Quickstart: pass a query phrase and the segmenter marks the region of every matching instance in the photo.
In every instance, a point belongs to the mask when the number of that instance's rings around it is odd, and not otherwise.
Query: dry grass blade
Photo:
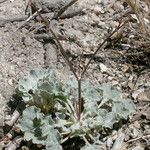
[[[132,9],[136,15],[139,21],[142,28],[142,29],[146,35],[150,35],[150,34],[146,26],[143,18],[143,14],[141,13],[140,8],[139,0],[126,0],[126,1],[128,4]]]

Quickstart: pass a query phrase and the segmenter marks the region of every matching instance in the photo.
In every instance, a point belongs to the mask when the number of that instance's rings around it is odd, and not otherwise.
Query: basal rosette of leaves
[[[84,150],[93,149],[98,149],[98,145],[100,145],[99,136],[103,128],[108,128],[112,129],[114,124],[118,122],[122,119],[127,119],[129,115],[135,111],[135,107],[131,100],[127,99],[122,99],[122,92],[114,88],[107,84],[99,85],[93,85],[87,80],[82,80],[82,86],[83,108],[81,116],[80,121],[78,120],[76,108],[78,93],[78,86],[77,82],[74,78],[70,78],[65,86],[58,79],[55,74],[53,70],[49,69],[37,69],[30,71],[30,73],[24,80],[20,81],[17,89],[17,93],[22,96],[22,99],[29,105],[23,112],[22,118],[20,120],[19,127],[24,133],[24,137],[26,141],[32,140],[33,143],[37,144],[41,144],[45,146],[46,150],[57,149],[62,149],[61,144],[71,138],[78,137],[85,141],[85,146],[80,149]]]
[[[34,106],[29,106],[31,107],[27,107],[23,112],[23,116],[21,120],[20,119],[20,123],[18,126],[24,133],[24,139],[28,141],[29,141],[33,140],[31,141],[35,144],[44,145],[46,145],[46,149],[49,150],[51,149],[62,150],[62,145],[61,147],[60,142],[61,136],[57,129],[54,128],[54,122],[51,116],[47,116],[42,113],[40,109]]]
[[[58,99],[66,101],[65,100],[67,99],[67,95],[64,94],[64,91],[63,84],[59,81],[54,72],[54,70],[50,69],[34,69],[36,70],[31,70],[27,76],[22,80],[20,80],[16,91],[17,91],[17,94],[21,96],[24,102],[30,105],[36,106],[41,109],[41,111],[48,114],[51,110],[53,112]]]

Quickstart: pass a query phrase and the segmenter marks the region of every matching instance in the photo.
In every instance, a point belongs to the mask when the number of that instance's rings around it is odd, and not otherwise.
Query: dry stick
[[[20,25],[17,29],[16,31],[17,31],[23,27],[23,26],[37,15],[38,15],[38,13],[43,9],[40,9],[36,11],[33,15],[28,18],[27,19],[27,20]]]
[[[20,145],[23,140],[23,138],[19,136],[18,136],[14,139],[13,140],[13,141],[8,144],[5,148],[5,150],[16,150]]]
[[[121,134],[120,132],[115,142],[114,143],[114,144],[111,150],[120,150],[121,149],[125,138],[125,134],[121,132]]]
[[[54,15],[52,19],[58,19],[58,17],[59,17],[71,6],[79,0],[72,0],[71,2],[63,7],[55,14]]]
[[[150,134],[147,135],[138,137],[134,139],[128,140],[127,143],[135,142],[136,141],[141,139],[145,139],[148,138],[149,139],[150,138]]]
[[[52,35],[46,34],[34,34],[36,35],[31,35],[31,37],[33,37],[38,40],[42,39],[43,40],[54,40],[54,37]],[[69,38],[66,36],[59,34],[56,35],[59,40],[69,40],[67,39],[74,41],[76,40],[73,38]]]

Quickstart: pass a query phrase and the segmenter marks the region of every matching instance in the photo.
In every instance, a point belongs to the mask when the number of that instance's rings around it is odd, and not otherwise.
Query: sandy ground
[[[30,69],[41,67],[48,67],[46,66],[54,67],[58,70],[59,74],[64,80],[68,77],[70,73],[67,66],[61,56],[58,49],[52,41],[35,40],[34,36],[34,32],[31,28],[32,26],[35,30],[40,25],[31,21],[28,26],[24,27],[20,30],[16,31],[23,22],[19,22],[7,23],[0,27],[0,127],[4,121],[4,111],[6,104],[10,99],[15,90],[18,80],[22,78]],[[110,29],[114,29],[119,23],[114,18],[121,14],[124,9],[123,3],[108,0],[104,1],[100,0],[81,0],[72,7],[68,9],[68,13],[74,10],[82,9],[84,14],[85,15],[78,15],[71,18],[64,19],[57,21],[55,20],[51,23],[56,33],[61,34],[61,36],[69,37],[75,41],[66,40],[62,40],[62,45],[69,55],[73,62],[77,55],[81,55],[82,51],[84,52],[85,56],[82,62],[84,67],[84,63],[88,61],[91,53],[97,48],[98,44],[104,40]],[[135,73],[133,70],[132,64],[125,60],[129,60],[115,53],[115,51],[119,51],[123,54],[124,50],[118,50],[115,46],[107,49],[102,49],[97,55],[91,65],[86,76],[94,82],[101,83],[105,82],[109,82],[114,85],[123,90],[127,97],[132,95],[131,91],[135,91],[142,87],[148,91],[150,86],[149,75],[149,71],[145,70],[139,78],[136,71]],[[27,2],[23,0],[7,0],[0,4],[0,20],[8,18],[12,18],[25,15],[25,9],[27,5]],[[121,45],[126,51],[130,43],[134,48],[134,44],[130,41],[129,43],[129,37],[133,35],[132,30],[133,28],[131,27],[131,30],[127,29],[122,30],[124,38],[123,40],[128,40],[125,45]],[[53,14],[52,10],[57,11],[58,6],[52,6],[56,9],[46,8],[46,9],[50,10]],[[38,30],[39,31],[35,33],[42,32]],[[145,63],[146,68],[148,68]],[[128,26],[132,26],[131,24]]]

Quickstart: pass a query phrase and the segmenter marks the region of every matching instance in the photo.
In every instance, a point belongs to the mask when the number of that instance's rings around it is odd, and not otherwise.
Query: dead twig
[[[138,0],[126,0],[126,1],[128,4],[132,9],[136,15],[139,21],[143,31],[144,31],[145,35],[149,36],[150,33],[149,32],[144,21],[143,15],[140,10],[140,4]]]
[[[25,103],[23,102],[19,102],[19,103],[16,108],[11,117],[11,119],[5,122],[5,125],[9,125],[7,126],[12,127],[18,119],[21,113],[21,111],[25,109]],[[22,71],[22,70],[21,69],[21,71]]]
[[[148,138],[149,140],[150,136],[150,135],[145,135],[147,136],[141,136],[134,139],[132,139],[126,142],[129,143],[142,139],[144,139]]]
[[[43,9],[40,9],[36,11],[33,15],[26,19],[26,21],[21,24],[17,29],[16,31],[18,31],[20,29],[28,22],[36,16],[37,16],[37,14]]]
[[[16,150],[20,145],[23,140],[23,138],[19,136],[17,137],[5,147],[5,150]]]
[[[46,34],[35,34],[30,36],[33,37],[38,40],[54,40],[54,37],[52,35]],[[76,39],[72,38],[59,34],[56,35],[59,40],[67,40],[76,41],[74,40]]]
[[[52,19],[58,19],[68,8],[78,1],[79,0],[72,0],[72,1],[63,7],[55,14],[54,15]]]
[[[121,150],[121,148],[123,144],[125,138],[125,134],[121,132],[118,136],[111,150]]]

